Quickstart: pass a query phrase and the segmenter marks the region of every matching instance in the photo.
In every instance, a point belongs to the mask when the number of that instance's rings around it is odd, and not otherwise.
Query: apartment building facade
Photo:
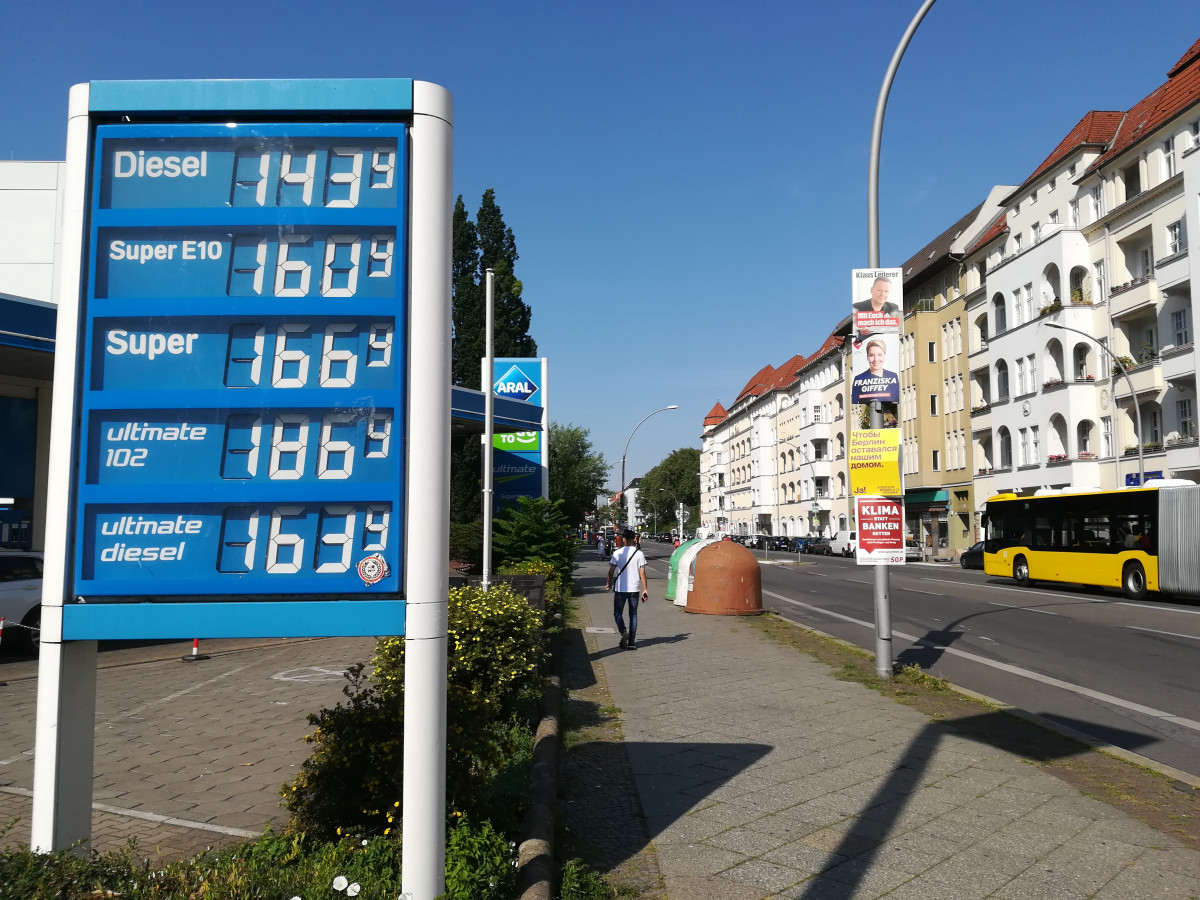
[[[925,246],[905,264],[905,319],[901,345],[901,417],[908,531],[938,558],[951,558],[980,536],[980,515],[988,497],[999,492],[1031,494],[1042,488],[1118,488],[1157,476],[1200,481],[1195,333],[1199,305],[1191,288],[1189,234],[1200,234],[1200,45],[1198,40],[1168,72],[1166,82],[1128,111],[1093,111],[1084,116],[1019,186],[994,188],[982,205]],[[821,349],[806,359],[789,384],[772,369],[773,389],[760,371],[727,412],[718,404],[706,419],[703,439],[711,484],[717,458],[729,461],[725,517],[711,520],[736,533],[803,533],[852,527],[845,462],[847,381],[843,322]],[[716,511],[721,496],[705,498]]]

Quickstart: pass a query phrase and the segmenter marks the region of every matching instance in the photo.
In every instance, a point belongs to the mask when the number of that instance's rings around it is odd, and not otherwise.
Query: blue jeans
[[[629,633],[631,637],[636,636],[637,624],[637,614],[640,595],[640,591],[627,592],[615,591],[614,596],[614,617],[618,630],[622,635],[627,634],[623,616],[625,604],[629,604]]]

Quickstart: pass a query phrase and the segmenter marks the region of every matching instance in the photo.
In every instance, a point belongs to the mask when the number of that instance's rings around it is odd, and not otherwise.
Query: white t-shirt
[[[611,558],[612,563],[620,574],[617,577],[614,590],[621,592],[641,592],[641,584],[638,570],[646,565],[646,560],[640,549],[632,545],[626,545],[615,550]],[[627,566],[626,561],[633,555],[632,559]]]

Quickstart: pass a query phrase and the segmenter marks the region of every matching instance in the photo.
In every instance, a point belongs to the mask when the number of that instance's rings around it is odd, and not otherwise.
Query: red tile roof
[[[1103,147],[1109,143],[1117,132],[1125,113],[1120,111],[1098,111],[1094,110],[1087,113],[1071,130],[1050,154],[1024,181],[1019,187],[1001,202],[1006,203],[1013,197],[1026,190],[1029,185],[1073,153],[1086,146]]]
[[[995,239],[1008,231],[1006,219],[1006,214],[1002,214],[996,220],[972,246],[967,251],[967,255],[969,256]]]
[[[774,377],[775,368],[768,364],[754,374],[738,395],[734,403],[735,406],[743,400],[749,397],[762,395],[768,388]]]
[[[1140,101],[1126,114],[1107,150],[1094,161],[1085,174],[1096,171],[1177,115],[1200,102],[1200,41],[1196,41],[1168,73],[1168,81]]]
[[[718,401],[705,417],[703,423],[705,428],[718,425],[726,419],[728,414],[722,404]]]

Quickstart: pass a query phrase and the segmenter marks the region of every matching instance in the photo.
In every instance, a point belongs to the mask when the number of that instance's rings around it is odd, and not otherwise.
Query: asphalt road
[[[1200,605],[1155,597],[1135,604],[1116,593],[1044,586],[1021,589],[1010,580],[941,563],[891,567],[890,586],[894,662],[914,664],[953,683],[1200,777]],[[845,559],[770,553],[771,564],[762,565],[763,607],[874,652],[874,569]],[[669,545],[649,544],[651,565],[666,568]]]

